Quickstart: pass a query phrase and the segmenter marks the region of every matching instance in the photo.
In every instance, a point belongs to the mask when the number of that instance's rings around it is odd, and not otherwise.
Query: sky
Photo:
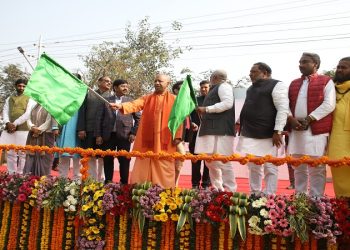
[[[0,67],[5,66],[10,63],[17,63],[30,72],[30,66],[16,48],[22,46],[31,63],[35,66],[38,53],[45,52],[70,71],[84,70],[84,65],[80,57],[88,54],[92,46],[107,41],[117,42],[123,39],[125,26],[130,23],[134,28],[141,19],[149,16],[152,27],[160,26],[164,34],[164,40],[170,44],[176,44],[184,48],[191,47],[191,51],[185,51],[174,63],[174,72],[179,78],[182,68],[189,68],[195,75],[208,70],[223,69],[227,71],[229,79],[235,81],[247,75],[253,63],[266,62],[272,69],[272,77],[288,83],[301,75],[297,65],[303,51],[318,53],[321,58],[320,72],[334,68],[342,57],[350,56],[350,0],[273,0],[269,1],[253,0],[210,0],[195,1],[187,0],[170,1],[166,0],[131,1],[103,0],[62,0],[58,1],[38,0],[27,1],[23,0],[2,1],[2,13],[0,17],[1,36],[0,41]],[[174,33],[170,27],[173,20],[182,23],[182,30]],[[41,45],[39,50],[39,40]]]

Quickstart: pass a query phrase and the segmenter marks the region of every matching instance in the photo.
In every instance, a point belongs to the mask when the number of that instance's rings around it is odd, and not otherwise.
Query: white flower
[[[264,225],[272,225],[272,220],[265,220],[264,223]]]
[[[72,199],[71,201],[70,199],[70,203],[73,205],[76,205],[77,204],[77,200],[76,199]]]
[[[70,192],[70,194],[74,196],[75,194],[75,189],[71,189]]]
[[[267,198],[265,197],[261,197],[260,200],[261,201],[263,205],[265,205],[267,201]]]
[[[63,204],[65,207],[69,207],[70,206],[70,202],[67,200],[66,199],[63,203]]]
[[[70,195],[68,195],[67,198],[68,202],[69,201],[75,200],[74,196]]]
[[[254,226],[258,223],[260,222],[260,218],[256,216],[252,216],[248,221],[248,222],[250,226]]]
[[[254,201],[252,202],[252,206],[255,208],[259,208],[261,206],[259,202],[258,201],[257,199],[256,201]]]
[[[71,205],[70,205],[68,209],[70,209],[68,210],[72,212],[76,211],[76,210],[75,206]]]
[[[265,218],[268,218],[269,213],[268,212],[266,209],[262,209],[260,212],[260,215]]]

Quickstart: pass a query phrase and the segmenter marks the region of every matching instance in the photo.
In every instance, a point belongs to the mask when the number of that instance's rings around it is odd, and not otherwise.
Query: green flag
[[[176,98],[173,106],[171,112],[168,123],[168,126],[172,134],[173,138],[175,137],[175,134],[180,125],[184,122],[185,118],[190,115],[192,111],[196,108],[197,104],[197,102],[192,85],[191,78],[188,74],[182,85]]]
[[[32,98],[46,109],[55,119],[60,125],[66,124],[69,120],[79,109],[83,102],[87,92],[87,85],[61,66],[51,58],[45,54],[42,54],[38,63],[34,71],[31,76],[25,89],[24,94]]]

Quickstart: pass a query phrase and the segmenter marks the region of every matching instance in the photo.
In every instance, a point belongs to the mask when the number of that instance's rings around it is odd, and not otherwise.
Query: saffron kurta
[[[346,83],[340,85],[336,85],[339,93],[337,93],[337,101],[335,110],[333,116],[333,125],[331,134],[330,138],[328,156],[332,159],[338,159],[350,156],[350,91],[346,93],[350,88],[350,81],[344,82]],[[350,166],[346,165],[347,166],[335,167],[331,168],[332,172],[334,189],[337,197],[345,196],[350,198],[350,187],[349,183],[350,175]]]
[[[143,110],[143,112],[133,148],[133,150],[143,152],[152,151],[156,153],[163,151],[168,153],[172,153],[176,152],[176,146],[172,144],[171,137],[165,146],[163,140],[164,133],[169,131],[166,120],[167,122],[171,110],[164,107],[174,104],[175,96],[167,92],[161,95],[155,94],[147,95],[131,102],[122,103],[122,108],[121,112],[125,114],[131,113]],[[175,166],[174,160],[157,160],[149,158],[136,158],[131,175],[130,183],[142,183],[146,181],[150,181],[154,184],[158,184],[165,188],[175,187]],[[145,146],[144,139],[145,132],[148,133],[153,134],[153,145]],[[175,138],[181,138],[182,134],[182,126],[177,131]],[[149,115],[153,116],[151,119],[144,117]],[[153,102],[155,106],[146,104]]]

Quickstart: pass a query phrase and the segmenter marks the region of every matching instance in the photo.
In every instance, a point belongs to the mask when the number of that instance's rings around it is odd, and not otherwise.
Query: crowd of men
[[[192,154],[212,154],[230,155],[234,153],[234,139],[237,134],[238,139],[236,151],[246,154],[251,154],[261,157],[267,155],[278,156],[278,151],[285,146],[285,136],[288,135],[287,153],[295,157],[308,156],[316,158],[326,155],[333,159],[349,156],[350,152],[350,57],[340,59],[333,78],[318,73],[321,61],[316,53],[303,53],[299,61],[299,68],[302,76],[288,84],[272,78],[272,70],[266,63],[258,62],[252,65],[249,75],[253,84],[248,89],[243,107],[239,117],[235,117],[235,103],[232,85],[227,80],[227,73],[223,70],[217,70],[212,73],[209,80],[200,81],[200,95],[197,99],[198,106],[178,130],[173,138],[168,128],[168,119],[178,91],[182,82],[174,84],[172,93],[168,90],[172,80],[165,74],[156,74],[154,82],[154,92],[134,100],[128,96],[129,86],[127,80],[118,79],[113,82],[106,75],[99,79],[97,92],[109,102],[104,103],[89,91],[81,108],[64,127],[58,127],[54,119],[38,104],[22,94],[27,82],[24,78],[15,82],[16,94],[6,100],[3,112],[3,118],[6,123],[6,127],[0,138],[0,144],[35,145],[44,145],[53,146],[56,138],[56,145],[60,147],[77,147],[110,150],[130,150],[133,142],[133,150],[143,152],[152,151],[156,153],[163,151],[170,153],[177,152],[184,153],[184,141],[189,142],[189,149]],[[118,157],[121,184],[149,181],[167,188],[176,186],[182,164],[171,159],[136,158],[129,178],[130,158]],[[201,161],[192,162],[192,188],[214,188],[218,190],[237,191],[233,162],[204,161],[203,171],[201,171]],[[9,173],[29,173],[37,175],[48,175],[51,170],[53,156],[38,152],[32,153],[9,151],[7,155],[7,165]],[[326,182],[326,166],[322,164],[315,166],[302,164],[294,167],[293,187],[297,193],[307,193],[312,196],[323,196]],[[278,167],[269,162],[259,165],[248,162],[250,189],[251,193],[275,194],[277,190],[278,176]],[[99,181],[112,182],[114,173],[114,157],[97,158],[91,157],[89,164],[91,177]],[[350,176],[350,166],[332,168],[334,188],[337,196],[350,196],[350,188],[346,181]],[[70,165],[73,164],[73,178],[79,178],[79,156],[67,154],[57,155],[59,175],[67,177]]]

